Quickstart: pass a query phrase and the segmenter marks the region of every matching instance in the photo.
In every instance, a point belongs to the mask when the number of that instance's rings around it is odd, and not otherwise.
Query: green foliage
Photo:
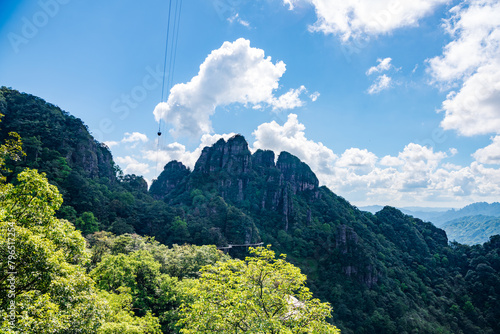
[[[199,277],[199,272],[202,267],[208,265],[213,265],[219,261],[226,261],[231,258],[215,248],[215,246],[211,245],[197,246],[187,244],[182,246],[176,245],[174,244],[172,248],[167,249],[161,252],[156,253],[156,256],[162,265],[161,270],[171,276],[181,278],[195,278]]]
[[[120,287],[115,294],[101,290],[99,293],[100,297],[108,302],[109,310],[105,317],[105,322],[97,331],[98,334],[113,334],[117,333],[130,334],[157,334],[162,333],[159,324],[158,318],[152,316],[151,312],[146,312],[145,317],[136,317],[132,311],[132,297],[130,293],[130,288],[124,287]]]
[[[18,161],[21,157],[25,155],[24,151],[22,149],[22,144],[21,137],[15,132],[10,132],[9,137],[0,147],[0,182],[5,182],[5,178],[4,174],[11,171],[8,169],[4,170],[6,164],[6,160]],[[0,122],[3,115],[0,113]]]
[[[85,235],[93,233],[98,231],[99,229],[99,223],[95,217],[92,212],[84,212],[80,217],[76,219],[75,226],[77,228]]]
[[[268,248],[258,248],[251,251],[254,257],[247,257],[245,261],[237,260],[231,260],[204,267],[200,278],[188,293],[193,295],[194,302],[182,305],[181,314],[182,333],[339,333],[337,329],[324,320],[330,315],[331,309],[328,303],[322,303],[316,299],[312,299],[312,293],[305,286],[306,277],[300,273],[300,269],[286,262],[284,258],[276,259],[273,251]]]
[[[225,260],[229,257],[224,255],[213,246],[174,245],[173,248],[169,248],[150,238],[127,234],[115,236],[107,232],[100,232],[87,236],[91,249],[92,270],[90,274],[95,280],[99,288],[114,294],[119,293],[124,288],[128,289],[131,299],[132,309],[135,315],[146,317],[148,312],[159,319],[163,333],[176,332],[176,325],[178,318],[177,312],[184,295],[180,287],[190,283],[179,283],[178,279],[184,279],[188,277],[199,277],[198,272],[202,266],[215,263],[220,260]]]
[[[96,280],[97,285],[100,289],[116,293],[123,287],[130,289],[132,300],[132,305],[136,315],[143,316],[150,312],[154,315],[159,317],[164,330],[167,330],[171,316],[169,312],[176,308],[177,282],[178,280],[160,272],[160,264],[155,260],[149,251],[141,250],[127,254],[107,255],[103,259],[91,273],[91,276]]]
[[[0,326],[0,332],[41,333],[114,333],[118,331],[128,333],[161,333],[158,320],[147,311],[141,319],[132,315],[126,291],[119,290],[120,295],[100,293],[95,289],[94,282],[85,272],[83,266],[88,260],[88,254],[85,247],[85,240],[69,221],[56,219],[55,213],[62,203],[62,198],[55,186],[49,184],[45,176],[34,170],[27,169],[18,175],[15,185],[0,183],[0,255],[3,260],[0,263],[0,315],[2,319]]]
[[[93,287],[93,282],[79,265],[87,259],[84,240],[69,222],[55,218],[54,214],[61,203],[61,197],[54,186],[49,185],[45,177],[32,170],[27,170],[18,175],[18,185],[8,184],[4,186],[0,200],[0,252],[2,259],[12,260],[0,262],[1,283],[0,296],[2,311],[4,320],[10,303],[14,303],[17,314],[16,328],[21,332],[39,333],[47,331],[52,332],[75,332],[92,333],[101,323],[104,306],[99,300]],[[12,294],[11,283],[15,288]]]

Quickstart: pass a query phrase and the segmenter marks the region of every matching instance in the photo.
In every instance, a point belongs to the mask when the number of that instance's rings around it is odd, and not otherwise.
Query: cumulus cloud
[[[394,205],[408,205],[417,201],[423,204],[434,204],[439,201],[446,204],[455,203],[465,204],[474,201],[492,201],[500,195],[500,170],[486,167],[482,164],[491,161],[478,158],[483,152],[475,153],[477,161],[468,166],[460,166],[450,163],[447,159],[457,153],[456,149],[451,149],[447,152],[435,151],[431,148],[414,143],[410,143],[394,156],[389,155],[379,158],[367,149],[353,148],[346,149],[342,154],[337,154],[323,144],[307,138],[305,126],[298,121],[297,115],[291,113],[283,126],[274,121],[262,124],[254,131],[255,141],[252,148],[269,149],[276,152],[287,151],[297,156],[311,167],[318,177],[321,183],[328,186],[331,190],[353,202],[363,204],[376,202]],[[496,151],[494,146],[500,140],[495,138],[491,151]]]
[[[452,15],[445,23],[444,27],[453,40],[444,47],[442,55],[428,60],[429,68],[428,70],[432,78],[432,82],[444,88],[453,88],[443,103],[442,108],[445,113],[441,126],[445,129],[457,130],[462,135],[469,136],[492,133],[500,134],[500,5],[499,1],[483,0],[471,0],[454,7],[449,11]]]
[[[401,160],[399,158],[388,155],[387,155],[380,159],[380,165],[384,166],[393,167],[402,165],[404,162]]]
[[[128,132],[124,134],[124,139],[123,137],[122,142],[127,143],[141,142],[143,143],[148,142],[148,137],[144,134],[138,132],[128,133]]]
[[[373,84],[367,90],[368,94],[376,94],[386,89],[391,87],[392,80],[393,79],[385,74],[382,75],[377,77],[377,78]]]
[[[203,134],[212,132],[210,116],[214,114],[217,106],[222,106],[234,103],[239,103],[250,106],[255,105],[267,105],[276,108],[293,108],[301,105],[298,95],[306,89],[292,90],[277,98],[274,94],[279,85],[278,83],[287,68],[283,61],[272,62],[270,56],[266,57],[262,49],[250,47],[250,41],[242,38],[233,42],[224,42],[220,48],[211,52],[200,66],[198,74],[186,83],[176,84],[171,90],[167,102],[160,103],[154,110],[154,114],[157,121],[163,119],[174,126],[173,135],[199,136]]]
[[[424,0],[404,1],[382,0],[347,0],[343,1],[321,0],[302,0],[309,2],[314,6],[317,17],[317,22],[309,28],[312,31],[316,31],[328,34],[335,34],[340,36],[345,42],[350,38],[357,38],[363,35],[376,35],[388,33],[396,29],[404,27],[417,25],[420,19],[432,13],[437,6],[448,2],[448,0]],[[284,4],[289,6],[289,9],[293,9],[298,0],[283,0]]]
[[[126,157],[116,157],[116,162],[122,166],[126,166],[122,168],[125,174],[135,174],[142,175],[150,172],[148,163],[142,163],[140,162],[136,159],[129,156],[124,156]]]
[[[337,161],[335,165],[338,167],[347,169],[354,172],[359,175],[365,175],[371,171],[374,167],[376,162],[378,159],[375,154],[365,149],[354,148],[350,148],[345,151]]]
[[[372,94],[376,94],[382,91],[391,87],[393,81],[391,77],[390,77],[385,74],[378,76],[371,86],[368,88],[367,92],[372,95]],[[391,64],[392,58],[388,57],[384,59],[377,59],[378,64],[369,68],[365,74],[369,76],[375,73],[379,73],[387,71],[395,67]],[[400,69],[396,68],[395,70],[397,71]]]
[[[492,140],[492,143],[484,148],[478,150],[471,155],[480,163],[489,164],[500,164],[500,135],[496,135]]]
[[[124,137],[119,141],[105,141],[104,144],[109,148],[115,147],[118,146],[123,143],[127,144],[128,149],[129,148],[136,148],[139,144],[143,144],[148,142],[149,140],[147,136],[147,135],[138,132],[134,132],[130,133],[126,132],[125,134],[124,132]]]
[[[366,75],[370,75],[374,73],[377,73],[389,70],[392,66],[391,61],[393,60],[389,57],[388,57],[384,59],[377,59],[378,65],[374,66],[373,66],[367,70]]]
[[[253,149],[267,149],[275,151],[277,153],[284,151],[290,152],[309,164],[311,168],[317,172],[327,173],[332,171],[334,161],[337,157],[332,150],[328,148],[320,142],[317,143],[305,137],[305,126],[299,122],[296,114],[289,114],[286,122],[281,126],[275,121],[261,124],[253,133],[255,140],[253,144]]]
[[[292,109],[303,106],[303,102],[300,98],[300,96],[303,92],[307,91],[304,85],[297,89],[291,89],[286,93],[285,93],[278,98],[273,98],[272,102],[273,110],[288,109]]]

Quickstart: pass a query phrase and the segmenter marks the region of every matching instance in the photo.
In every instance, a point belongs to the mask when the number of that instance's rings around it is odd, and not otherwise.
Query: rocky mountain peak
[[[156,198],[163,198],[170,194],[174,190],[175,190],[180,183],[190,174],[190,170],[181,162],[174,160],[165,165],[164,169],[157,179],[153,181],[150,189],[150,193]]]
[[[252,156],[252,162],[254,169],[265,169],[274,168],[275,166],[275,155],[273,151],[268,150],[264,150],[258,149]]]
[[[251,169],[251,153],[248,148],[248,144],[243,136],[239,135],[235,135],[226,142],[226,141],[222,138],[213,145],[214,146],[204,148],[194,168],[194,172],[199,172],[205,174],[216,172],[223,170],[232,175],[246,173]]]
[[[316,176],[312,171],[308,165],[295,156],[287,152],[282,152],[279,156],[276,164],[276,168],[280,170],[284,177],[284,181],[289,183],[292,187],[294,195],[299,191],[314,190],[318,188],[319,182]]]

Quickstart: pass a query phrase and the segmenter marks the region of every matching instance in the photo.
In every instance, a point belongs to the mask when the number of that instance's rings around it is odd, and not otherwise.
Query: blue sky
[[[82,119],[97,139],[107,144],[124,172],[144,175],[149,181],[155,178],[166,162],[177,159],[192,167],[204,146],[237,133],[245,135],[252,151],[259,148],[291,152],[310,165],[322,183],[356,205],[433,206],[460,207],[476,201],[498,201],[500,193],[500,1],[476,0],[461,1],[431,0],[397,1],[393,0],[186,0],[182,2],[178,34],[174,34],[174,11],[181,6],[181,0],[171,0],[170,40],[166,65],[173,64],[173,71],[167,71],[162,101],[163,64],[170,1],[100,1],[58,0],[23,1],[5,0],[0,3],[0,84],[41,97]],[[157,144],[158,118],[164,133]]]

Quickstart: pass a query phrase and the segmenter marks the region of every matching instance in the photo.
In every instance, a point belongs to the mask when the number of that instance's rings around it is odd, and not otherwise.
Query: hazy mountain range
[[[429,221],[446,231],[450,241],[455,241],[466,244],[474,244],[483,243],[487,241],[491,235],[500,234],[500,225],[499,221],[500,213],[500,202],[489,203],[483,202],[475,202],[460,209],[446,208],[416,207],[403,207],[398,209],[407,214],[425,221]],[[376,213],[384,207],[379,205],[370,206],[360,207],[360,210]]]

